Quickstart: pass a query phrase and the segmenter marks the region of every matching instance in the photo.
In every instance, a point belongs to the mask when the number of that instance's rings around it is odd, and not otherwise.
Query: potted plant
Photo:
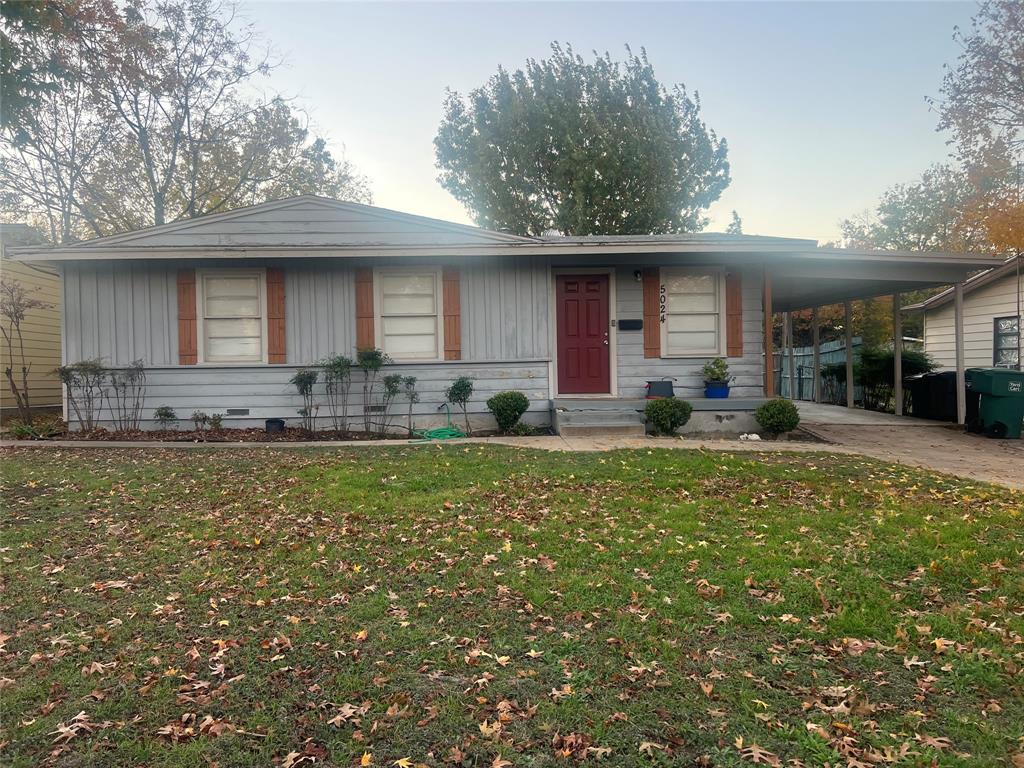
[[[705,397],[716,399],[729,398],[730,383],[734,377],[730,376],[727,362],[719,357],[707,362],[703,367],[703,375],[705,387]]]

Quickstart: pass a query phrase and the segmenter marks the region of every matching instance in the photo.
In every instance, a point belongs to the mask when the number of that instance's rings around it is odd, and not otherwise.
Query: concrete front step
[[[621,436],[644,436],[646,432],[645,424],[641,423],[608,422],[599,424],[571,424],[559,423],[558,428],[558,433],[565,437]]]

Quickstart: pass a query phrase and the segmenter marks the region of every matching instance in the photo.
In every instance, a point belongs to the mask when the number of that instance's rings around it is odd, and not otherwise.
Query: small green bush
[[[646,420],[651,423],[656,434],[670,435],[675,433],[678,428],[684,425],[689,421],[692,411],[692,406],[688,401],[671,398],[648,400],[645,409]]]
[[[209,425],[211,430],[217,431],[221,429],[223,425],[224,414],[218,413],[209,414]]]
[[[777,435],[791,431],[798,426],[800,419],[798,409],[790,400],[779,398],[764,403],[755,410],[755,417],[759,425],[767,432],[773,435]]]
[[[496,394],[487,400],[486,405],[495,417],[498,424],[499,431],[504,434],[512,430],[529,407],[529,398],[520,391],[505,391]]]
[[[177,423],[179,419],[175,411],[172,407],[165,405],[157,407],[154,411],[154,418],[158,423],[162,429],[168,429],[173,425]]]

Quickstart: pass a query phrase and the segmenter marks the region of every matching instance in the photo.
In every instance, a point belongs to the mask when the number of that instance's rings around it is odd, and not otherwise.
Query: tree
[[[840,224],[844,247],[923,251],[965,252],[986,250],[989,245],[984,228],[967,214],[977,193],[976,187],[967,174],[948,165],[934,165],[915,182],[895,185],[883,192],[874,212],[843,220]]]
[[[434,143],[441,184],[468,208],[480,225],[520,234],[539,235],[552,230],[572,235],[673,233],[699,230],[706,224],[705,209],[719,197],[730,181],[726,143],[701,121],[699,94],[690,95],[681,84],[668,89],[658,82],[644,51],[635,56],[628,48],[625,62],[614,62],[607,53],[587,63],[570,48],[553,42],[551,58],[528,61],[525,69],[510,73],[502,68],[482,87],[472,91],[467,98],[450,91],[444,103],[444,115]]]
[[[962,159],[968,159],[996,144],[1001,144],[1016,163],[1024,159],[1024,5],[1017,0],[985,0],[974,17],[969,31],[956,30],[953,37],[963,48],[955,66],[949,69],[943,81],[940,99],[932,102],[940,111],[939,130],[951,130]]]
[[[733,209],[731,216],[731,220],[726,229],[726,234],[739,235],[743,234],[742,220],[736,211]]]
[[[31,297],[19,281],[4,277],[0,281],[0,329],[6,349],[6,362],[4,372],[9,388],[14,396],[21,420],[25,425],[30,425],[32,421],[31,403],[28,378],[31,365],[26,356],[22,328],[22,324],[30,311],[50,307],[38,298]]]
[[[74,80],[76,72],[65,59],[70,47],[52,45],[55,39],[74,42],[74,47],[85,46],[94,35],[96,27],[108,23],[114,12],[113,0],[20,0],[0,3],[0,105],[0,127],[15,129],[16,136],[24,118],[32,113],[37,98],[46,93],[53,93]]]
[[[233,6],[210,0],[133,0],[115,5],[112,15],[99,17],[87,39],[57,34],[40,37],[38,43],[60,57],[68,77],[61,87],[39,94],[39,107],[24,115],[19,125],[5,127],[0,158],[0,194],[21,214],[46,220],[54,243],[108,234],[234,208],[292,194],[313,193],[369,202],[368,185],[343,158],[334,157],[323,140],[310,135],[305,116],[280,96],[258,97],[254,85],[274,67],[252,28],[235,23]]]

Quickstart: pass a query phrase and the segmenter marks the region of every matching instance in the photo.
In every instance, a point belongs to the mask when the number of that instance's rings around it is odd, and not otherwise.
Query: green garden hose
[[[447,402],[440,406],[445,408],[447,413],[447,426],[422,431],[413,429],[413,433],[418,439],[409,442],[416,443],[450,440],[465,437],[465,433],[453,426],[451,419],[450,408]]]

